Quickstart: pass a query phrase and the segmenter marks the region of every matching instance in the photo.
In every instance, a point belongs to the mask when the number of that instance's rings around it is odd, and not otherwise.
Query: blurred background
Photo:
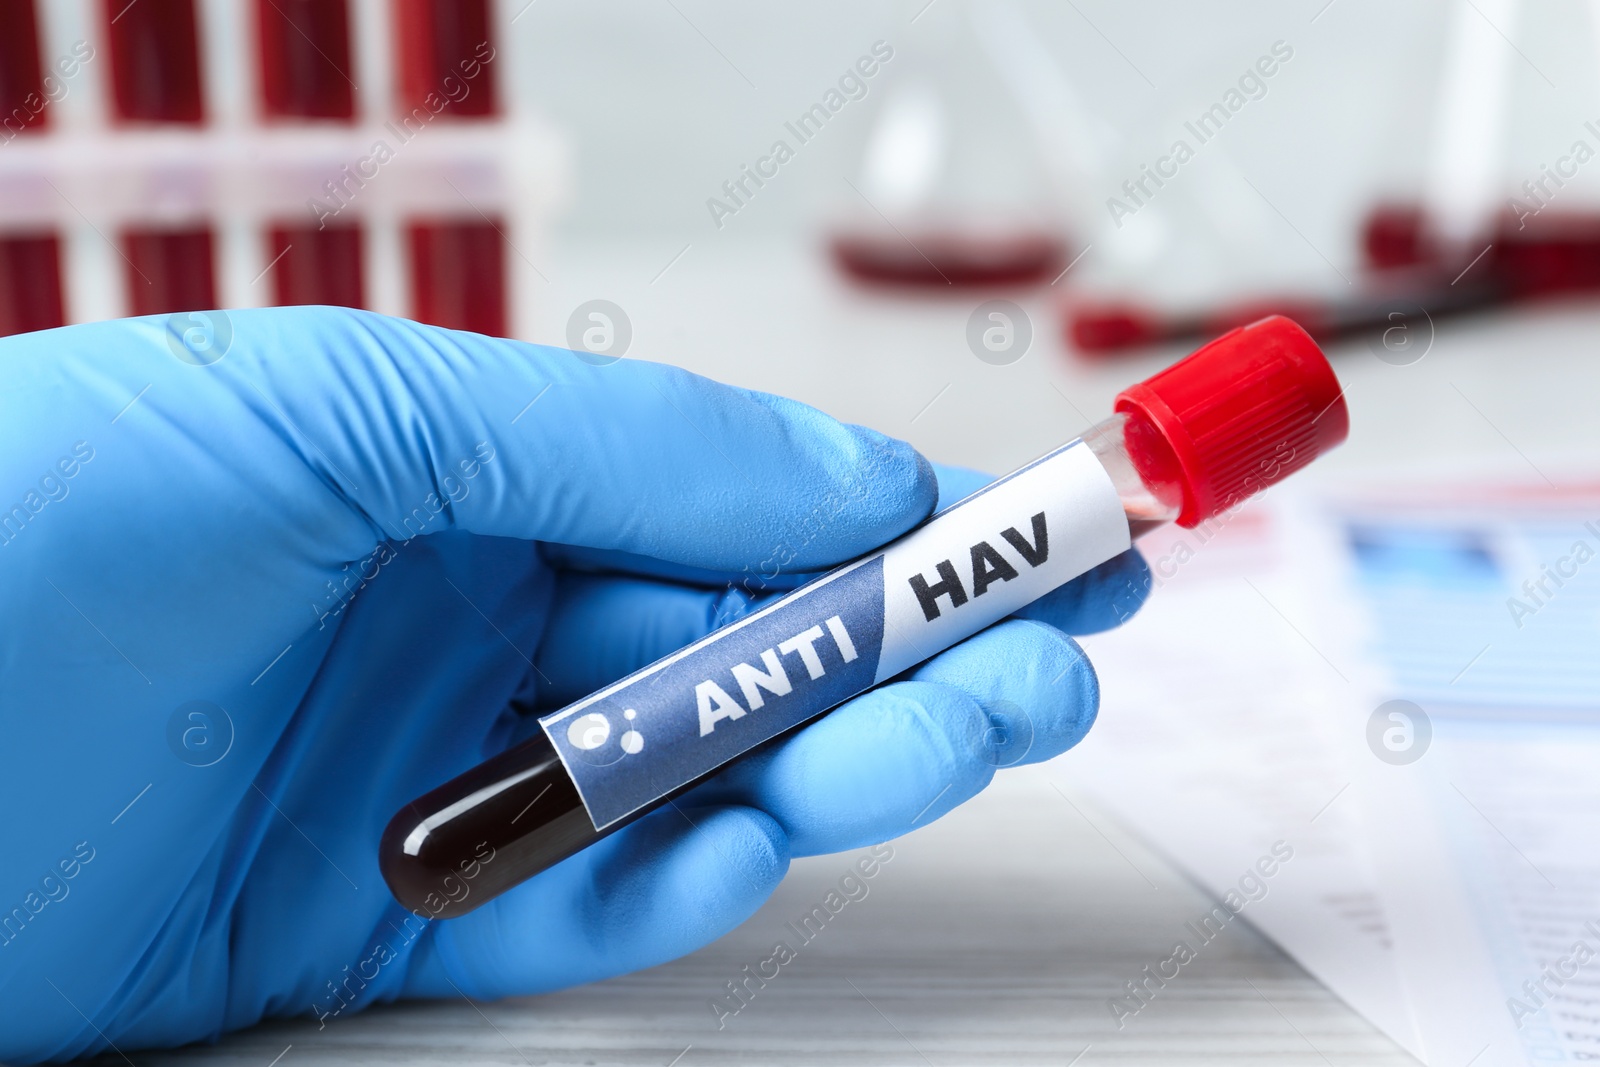
[[[663,361],[793,395],[914,440],[942,458],[1003,469],[1059,441],[1104,411],[1114,390],[1209,335],[1268,311],[1289,311],[1327,342],[1366,345],[1361,374],[1417,363],[1450,318],[1531,303],[1570,311],[1600,284],[1600,41],[1594,6],[1581,0],[1250,3],[964,0],[788,5],[652,0],[603,4],[548,0],[0,0],[0,334],[120,315],[290,303],[347,303],[451,326]]]

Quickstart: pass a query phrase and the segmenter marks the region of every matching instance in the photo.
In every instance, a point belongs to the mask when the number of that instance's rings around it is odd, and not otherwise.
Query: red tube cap
[[[1115,411],[1143,416],[1170,448],[1184,496],[1177,524],[1190,528],[1237,505],[1310,463],[1313,459],[1344,441],[1348,432],[1348,413],[1340,384],[1322,351],[1301,327],[1286,317],[1272,316],[1228,332],[1157,375],[1120,393]]]

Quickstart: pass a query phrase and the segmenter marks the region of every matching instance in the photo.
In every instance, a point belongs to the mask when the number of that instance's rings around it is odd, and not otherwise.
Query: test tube
[[[347,0],[257,0],[256,7],[261,83],[261,103],[264,116],[273,119],[320,119],[353,121],[355,117],[355,83],[352,77],[350,20]]]
[[[428,324],[504,337],[508,320],[503,221],[414,221],[407,226],[411,271],[412,317]]]
[[[434,111],[428,98],[449,102],[442,113],[454,117],[486,117],[499,114],[494,39],[489,0],[395,0],[395,21],[398,44],[399,72],[397,83],[401,115],[419,108]]]
[[[1344,440],[1349,420],[1338,380],[1313,340],[1291,320],[1275,316],[1232,331],[1116,398],[1115,414],[1078,438],[934,515],[920,527],[605,689],[540,719],[541,733],[407,804],[389,823],[379,845],[380,868],[396,899],[419,916],[460,916],[617,830],[710,776],[733,760],[1006,616],[1127,549],[1135,538],[1170,521],[1189,527],[1231,510]]]
[[[276,306],[316,304],[351,307],[365,307],[364,257],[362,252],[363,232],[359,225],[307,225],[275,225],[268,231],[268,245]]]
[[[49,119],[40,53],[37,14],[33,0],[0,0],[0,144],[27,129],[44,127]]]
[[[129,306],[133,315],[138,316],[207,309],[217,307],[212,230],[209,226],[165,229],[132,228],[124,232],[122,245]]]
[[[60,239],[55,233],[0,235],[0,337],[63,326],[65,318],[60,265]]]
[[[136,4],[123,0],[102,0],[102,10],[111,52],[113,112],[122,123],[154,123],[201,124],[205,118],[198,40],[199,34],[194,0],[140,0]]]

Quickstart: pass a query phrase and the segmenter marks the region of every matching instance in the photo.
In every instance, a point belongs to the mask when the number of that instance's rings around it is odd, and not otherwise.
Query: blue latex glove
[[[905,834],[976,794],[999,765],[1049,758],[1078,741],[1095,716],[1096,678],[1067,631],[1100,629],[1133,610],[1148,580],[1132,552],[892,684],[862,697],[654,814],[471,914],[409,933],[377,870],[376,842],[397,807],[535,730],[532,718],[663,655],[746,610],[755,598],[729,581],[835,564],[892,538],[982,478],[947,471],[954,493],[909,446],[792,403],[642,362],[595,366],[567,353],[339,309],[303,308],[90,324],[0,341],[0,609],[4,609],[0,829],[0,1059],[27,1062],[204,1040],[271,1016],[318,1014],[330,1021],[398,996],[494,996],[554,989],[660,963],[714,940],[750,915],[783,877],[791,857],[851,848]]]

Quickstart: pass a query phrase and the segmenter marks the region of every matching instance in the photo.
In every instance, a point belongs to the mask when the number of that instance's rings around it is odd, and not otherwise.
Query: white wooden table
[[[1045,767],[1005,771],[985,797],[899,842],[862,900],[848,905],[721,1030],[708,1003],[781,938],[795,941],[783,925],[811,908],[849,867],[850,855],[799,861],[774,898],[740,929],[695,955],[653,970],[549,996],[484,1004],[455,1001],[388,1007],[336,1021],[319,1031],[316,1021],[270,1024],[227,1038],[220,1046],[133,1056],[139,1067],[207,1063],[264,1067],[287,1050],[278,1067],[344,1064],[644,1065],[688,1067],[741,1064],[1008,1065],[1208,1064],[1401,1065],[1412,1060],[1243,923],[1233,923],[1119,1032],[1105,1001],[1146,966],[1166,955],[1187,921],[1211,906],[1198,890],[1078,797],[1070,804],[1047,783]]]

